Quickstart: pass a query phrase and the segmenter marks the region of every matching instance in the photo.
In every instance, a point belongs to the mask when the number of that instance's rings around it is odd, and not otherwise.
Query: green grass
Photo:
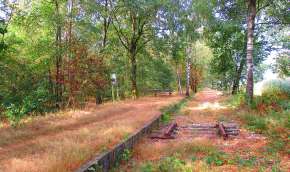
[[[238,113],[238,117],[243,121],[246,126],[246,128],[256,133],[260,133],[267,137],[270,140],[264,150],[265,151],[264,156],[266,159],[270,159],[275,162],[272,167],[272,171],[280,171],[279,161],[282,154],[289,154],[290,150],[287,150],[287,146],[289,139],[288,131],[290,130],[290,103],[289,98],[290,88],[286,81],[275,81],[266,83],[261,96],[256,96],[250,108],[245,111]],[[241,160],[240,163],[246,165],[251,164],[248,160]],[[241,105],[244,102],[240,102]]]
[[[139,166],[135,167],[136,171],[147,172],[173,172],[177,171],[182,172],[192,172],[196,162],[202,162],[203,168],[208,169],[205,171],[210,171],[214,169],[218,166],[229,165],[237,165],[240,170],[245,169],[249,169],[259,167],[260,171],[269,167],[268,165],[269,161],[266,159],[259,159],[255,156],[251,156],[246,158],[241,156],[237,154],[228,154],[224,152],[220,151],[215,147],[210,149],[203,149],[200,147],[196,148],[193,148],[194,151],[189,153],[187,158],[182,154],[178,154],[176,153],[172,156],[168,156],[161,159],[157,161],[148,161],[139,165]],[[274,162],[272,168],[278,172],[280,169],[280,165],[278,161]],[[192,152],[200,153],[201,150],[205,154],[202,156],[195,156],[198,155]]]
[[[178,157],[178,155],[172,155],[174,156],[169,156],[164,158],[157,162],[147,162],[141,165],[138,171],[145,172],[178,172],[190,172],[192,171],[190,167],[191,166],[187,166],[185,161]]]
[[[261,96],[255,96],[251,106],[241,106],[246,104],[244,93],[240,93],[231,97],[227,102],[227,103],[240,110],[236,117],[241,119],[247,129],[256,133],[262,134],[267,137],[269,141],[267,145],[264,149],[264,160],[259,160],[254,157],[249,158],[245,159],[240,157],[235,158],[235,163],[241,166],[251,167],[259,165],[261,171],[265,171],[266,167],[269,167],[269,163],[266,161],[270,161],[273,163],[271,171],[280,171],[280,158],[282,154],[289,154],[290,150],[287,150],[287,146],[289,139],[289,135],[287,134],[290,129],[290,87],[289,80],[276,80],[265,83],[264,85]]]
[[[192,98],[193,97],[189,97],[182,99],[182,100],[175,104],[170,105],[162,109],[161,108],[162,113],[161,120],[163,123],[168,123],[171,119],[171,117],[181,111],[181,109],[183,109]]]
[[[269,98],[269,97],[264,94],[263,96],[256,97],[251,109],[249,108],[238,112],[236,116],[244,122],[246,128],[256,133],[262,134],[268,137],[270,141],[262,151],[262,156],[258,155],[242,156],[237,153],[232,154],[228,154],[219,150],[218,148],[212,145],[198,144],[186,144],[179,148],[175,149],[168,153],[168,156],[155,161],[148,161],[141,164],[135,164],[136,171],[147,172],[166,172],[177,171],[184,172],[191,171],[196,164],[202,162],[202,168],[207,169],[204,171],[209,171],[214,170],[217,166],[230,165],[235,165],[241,170],[257,169],[262,172],[270,169],[273,172],[280,172],[281,168],[280,161],[281,153],[290,153],[286,148],[289,137],[287,134],[290,128],[290,116],[289,99],[279,91],[279,96]],[[186,104],[189,99],[184,99],[176,104],[170,106],[163,110],[163,121],[168,122],[174,114],[178,113]],[[227,103],[238,109],[243,105],[245,105],[245,94],[241,93],[230,98]],[[259,111],[262,106],[264,111]]]
[[[231,96],[225,103],[230,105],[231,106],[235,108],[238,107],[243,104],[246,100],[246,98],[245,100],[246,96],[244,92],[240,92],[236,94]]]

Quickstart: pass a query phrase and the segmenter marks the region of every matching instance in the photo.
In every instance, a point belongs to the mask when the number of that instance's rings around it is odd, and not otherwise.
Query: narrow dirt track
[[[17,128],[13,128],[9,127],[0,129],[0,172],[43,172],[71,171],[79,166],[93,156],[110,148],[144,125],[156,116],[160,114],[160,108],[176,102],[183,97],[174,96],[144,97],[135,101],[131,100],[122,101],[117,103],[109,103],[99,106],[91,105],[82,110],[67,112],[63,115],[47,117],[36,119],[29,123]]]

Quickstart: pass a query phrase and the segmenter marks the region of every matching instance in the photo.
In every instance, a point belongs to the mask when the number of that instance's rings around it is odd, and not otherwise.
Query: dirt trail
[[[159,109],[167,105],[181,100],[181,96],[171,96],[145,97],[135,101],[131,100],[122,101],[117,103],[109,103],[99,106],[91,105],[82,110],[67,112],[62,115],[47,117],[36,119],[29,123],[17,128],[13,128],[9,127],[0,129],[0,172],[12,172],[17,171],[21,172],[62,171],[70,171],[78,167],[85,161],[89,159],[97,153],[107,150],[135,131],[160,113]]]
[[[182,157],[187,156],[191,156],[193,155],[188,155],[192,149],[190,146],[215,146],[218,150],[231,155],[239,156],[245,159],[248,159],[252,157],[257,157],[263,159],[263,153],[268,140],[267,138],[257,134],[252,133],[242,128],[238,137],[232,136],[227,140],[215,135],[196,135],[191,132],[185,132],[179,131],[176,139],[168,140],[153,140],[149,138],[143,139],[140,144],[137,145],[133,152],[133,158],[131,162],[135,162],[122,166],[123,171],[136,171],[136,164],[143,164],[149,161],[157,161],[165,157],[172,156],[177,153]],[[182,112],[174,117],[174,119],[179,126],[194,123],[214,123],[221,120],[223,121],[240,123],[239,122],[230,120],[235,114],[235,110],[225,105],[226,96],[223,96],[221,92],[209,89],[206,89],[196,94],[194,98]],[[224,165],[216,167],[213,169],[206,169],[198,164],[194,164],[192,171],[241,171],[237,165]],[[255,169],[246,169],[246,171],[258,171]],[[287,162],[287,156],[286,158],[286,164]]]

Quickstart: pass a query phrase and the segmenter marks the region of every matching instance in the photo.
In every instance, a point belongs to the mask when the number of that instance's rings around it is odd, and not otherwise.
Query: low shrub
[[[229,104],[233,107],[239,107],[239,106],[244,104],[246,100],[246,98],[245,100],[246,96],[244,92],[240,92],[230,97],[230,99],[226,102]]]
[[[12,125],[13,125],[17,124],[20,120],[20,119],[26,115],[30,115],[35,113],[39,114],[43,114],[45,112],[49,112],[57,108],[56,107],[55,105],[51,103],[54,98],[55,97],[51,96],[47,89],[43,86],[39,86],[33,91],[32,92],[21,99],[14,100],[12,99],[8,99],[4,102],[2,102],[2,106],[4,110],[4,112],[3,112]]]
[[[225,164],[225,163],[227,159],[227,157],[225,153],[224,152],[220,152],[216,151],[217,152],[213,152],[209,154],[204,158],[205,162],[209,165],[213,165],[220,166],[224,164]]]
[[[264,83],[262,89],[262,96],[267,98],[270,100],[277,100],[283,98],[289,98],[290,96],[290,79],[283,80],[281,79],[274,79],[276,80],[271,80]]]
[[[277,152],[284,151],[286,150],[288,139],[289,139],[288,132],[290,128],[290,119],[289,110],[285,110],[280,112],[272,111],[263,114],[263,115],[255,113],[246,113],[241,115],[242,119],[246,124],[248,129],[257,133],[263,134],[267,135],[270,139],[270,141],[268,145],[267,146],[267,152],[271,154],[276,154]]]
[[[167,112],[166,112],[162,114],[161,119],[162,123],[168,123],[171,119],[171,115]]]
[[[121,155],[121,160],[125,161],[129,161],[132,156],[132,152],[128,149],[125,149],[123,153]]]
[[[176,171],[183,172],[190,172],[191,170],[192,169],[186,166],[186,162],[180,159],[175,156],[171,156],[173,157],[166,157],[165,159],[161,160],[161,161],[158,165],[158,171],[163,172],[178,172]]]
[[[264,114],[262,113],[267,113],[273,111],[278,111],[289,110],[290,108],[290,100],[289,102],[290,94],[290,79],[286,80],[277,79],[275,80],[271,80],[264,83],[262,89],[262,95],[260,96],[256,96],[253,101],[250,108],[258,110],[259,113]]]
[[[247,128],[251,130],[252,131],[254,131],[259,133],[263,133],[263,131],[267,130],[267,124],[265,118],[263,117],[252,114],[246,114],[242,116],[242,117],[246,123],[247,124]]]
[[[152,163],[150,162],[148,162],[146,163],[142,165],[141,164],[140,171],[143,172],[154,172],[154,167]]]
[[[237,156],[235,160],[238,165],[241,166],[252,167],[257,164],[257,158],[253,156],[254,157],[250,157],[246,159],[239,156]]]
[[[153,163],[154,162],[147,162],[141,165],[141,166],[138,171],[145,172],[191,172],[192,170],[190,166],[188,166],[184,160],[179,159],[177,155],[175,155],[173,156],[165,157],[165,158]]]

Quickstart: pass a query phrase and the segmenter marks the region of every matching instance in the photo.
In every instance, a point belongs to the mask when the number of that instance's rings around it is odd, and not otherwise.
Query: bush
[[[159,170],[157,171],[164,172],[175,172],[179,171],[180,172],[184,172],[191,171],[191,169],[187,167],[186,168],[186,164],[185,161],[181,160],[175,156],[171,156],[173,157],[167,157],[160,162],[158,168]]]
[[[214,152],[210,153],[208,156],[207,155],[204,159],[207,164],[210,165],[222,166],[225,163],[226,159],[226,154],[223,152]]]
[[[264,83],[263,86],[262,91],[262,95],[260,96],[255,97],[251,105],[252,110],[253,109],[257,109],[260,113],[270,112],[271,111],[276,111],[289,110],[290,108],[289,97],[290,99],[290,79],[286,80],[276,79],[277,80],[272,80]]]
[[[15,100],[11,99],[1,104],[4,108],[4,113],[9,121],[13,124],[17,124],[22,117],[26,115],[30,115],[34,113],[37,113],[44,114],[42,113],[47,112],[51,111],[56,108],[54,104],[51,103],[54,98],[55,97],[51,96],[48,90],[44,85],[39,85],[35,90],[30,92],[31,93],[26,94],[24,98]]]
[[[242,157],[239,156],[235,158],[237,159],[235,160],[237,164],[239,164],[241,166],[251,167],[255,165],[257,163],[257,159],[256,157],[252,157],[252,156],[247,159],[242,158]]]
[[[154,167],[153,167],[152,163],[148,162],[149,163],[145,163],[145,164],[141,166],[141,170],[139,171],[144,172],[153,172],[154,171]]]
[[[289,98],[290,96],[290,79],[283,80],[281,79],[274,79],[276,80],[271,80],[264,83],[262,89],[262,97],[266,97],[270,99],[271,100],[276,100],[280,98]]]
[[[243,104],[245,103],[245,98],[246,96],[244,92],[240,92],[232,96],[231,97],[228,101],[229,104],[234,107],[238,107]]]
[[[187,166],[186,162],[185,161],[180,159],[175,155],[174,156],[166,157],[155,163],[149,162],[147,162],[139,167],[141,172],[174,172],[190,172],[192,171],[190,166]]]
[[[248,126],[249,129],[253,131],[255,131],[259,133],[263,133],[263,131],[267,130],[267,125],[266,121],[264,117],[257,116],[252,114],[247,114],[243,116],[243,118],[246,122]]]
[[[166,123],[165,124],[169,123],[169,122],[171,119],[171,115],[167,112],[166,112],[162,114],[161,119],[162,123]]]

